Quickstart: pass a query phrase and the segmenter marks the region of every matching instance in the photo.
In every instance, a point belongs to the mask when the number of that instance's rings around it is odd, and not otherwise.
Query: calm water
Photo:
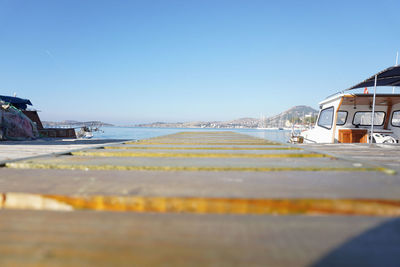
[[[247,129],[198,129],[176,128],[152,128],[130,127],[102,127],[103,133],[95,132],[94,134],[94,138],[99,139],[145,139],[153,137],[185,131],[189,132],[192,131],[205,131],[203,132],[212,131],[232,131],[240,133],[246,134],[273,141],[284,142],[284,143],[288,141],[290,136],[290,131],[282,130],[269,130]]]

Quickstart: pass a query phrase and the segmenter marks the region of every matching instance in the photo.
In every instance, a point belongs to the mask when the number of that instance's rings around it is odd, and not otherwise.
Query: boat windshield
[[[361,112],[356,112],[353,119],[353,123],[354,125],[365,126],[371,126],[371,116],[372,112],[370,111],[359,111]],[[384,112],[379,111],[374,113],[374,124],[375,126],[379,126],[383,125],[385,117],[385,112]]]
[[[337,116],[337,120],[336,125],[344,125],[346,123],[347,115],[348,114],[347,111],[338,111]]]
[[[332,107],[331,107],[321,110],[318,121],[318,125],[322,127],[327,129],[331,129],[333,120],[333,115],[334,108]]]
[[[400,127],[400,111],[397,111],[393,112],[391,124],[396,127]]]

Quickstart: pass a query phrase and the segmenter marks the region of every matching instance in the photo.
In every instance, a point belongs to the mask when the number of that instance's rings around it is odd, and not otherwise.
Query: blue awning
[[[15,107],[19,109],[24,110],[27,108],[27,105],[32,105],[31,101],[28,99],[24,99],[16,97],[6,96],[4,96],[0,95],[0,100],[11,104]]]
[[[361,88],[369,87],[373,87],[374,86],[375,76],[377,76],[377,86],[400,86],[400,66],[394,66],[386,69],[376,74],[356,85],[350,88],[345,90],[346,91]]]

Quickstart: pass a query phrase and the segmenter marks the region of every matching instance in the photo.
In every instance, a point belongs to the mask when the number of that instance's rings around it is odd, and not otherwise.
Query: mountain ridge
[[[318,114],[318,111],[306,105],[299,105],[291,108],[276,115],[266,118],[255,118],[247,117],[226,121],[208,121],[178,122],[174,123],[160,122],[133,125],[137,127],[172,128],[261,128],[284,127],[290,127],[294,123],[299,123],[304,124],[313,122]]]
[[[74,120],[66,120],[58,122],[50,121],[42,121],[42,125],[43,124],[45,128],[58,127],[62,126],[75,127],[85,127],[83,126],[92,127],[98,127],[109,126],[113,126],[115,125],[99,121],[86,121],[82,122]]]

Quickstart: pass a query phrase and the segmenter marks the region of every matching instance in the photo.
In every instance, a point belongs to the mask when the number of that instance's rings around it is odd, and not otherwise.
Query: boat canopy
[[[352,87],[345,90],[343,91],[347,91],[360,88],[369,87],[373,87],[374,85],[375,80],[375,76],[377,77],[377,81],[376,86],[400,86],[400,66],[392,66],[376,74],[356,85]]]
[[[400,86],[400,66],[396,65],[388,68],[374,75],[360,83],[350,88],[345,90],[346,91],[366,87],[374,87],[373,98],[371,117],[371,121],[370,138],[367,142],[372,143],[372,139],[374,134],[374,119],[375,115],[376,97],[376,88],[379,86],[391,86],[394,88],[394,86]]]
[[[19,109],[24,110],[27,108],[27,105],[32,105],[31,101],[28,99],[24,99],[16,97],[6,96],[4,96],[0,95],[0,100],[11,104],[15,107]]]

